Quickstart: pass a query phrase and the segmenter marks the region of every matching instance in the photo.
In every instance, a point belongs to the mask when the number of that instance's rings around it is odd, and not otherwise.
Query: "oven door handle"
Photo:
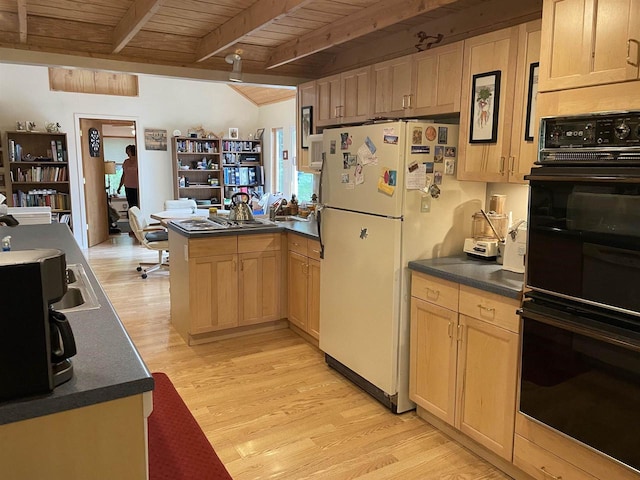
[[[567,174],[557,175],[537,175],[532,172],[531,174],[524,176],[525,180],[534,181],[544,181],[567,182],[580,182],[591,181],[601,183],[618,183],[633,184],[640,183],[640,177],[621,175],[617,176],[611,175],[597,174],[571,175]]]
[[[516,312],[524,319],[530,319],[562,329],[592,338],[610,344],[619,346],[623,348],[640,352],[640,343],[623,335],[598,328],[585,326],[571,319],[572,314],[558,311],[554,313],[555,317],[549,315],[538,313],[526,308],[521,308]],[[580,314],[578,309],[577,314]]]

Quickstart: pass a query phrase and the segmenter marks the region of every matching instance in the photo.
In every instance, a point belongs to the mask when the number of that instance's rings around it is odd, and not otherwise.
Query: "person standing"
[[[119,194],[123,186],[125,187],[125,193],[129,209],[134,206],[139,207],[138,186],[138,165],[135,145],[128,145],[125,150],[128,157],[123,163],[122,168],[122,174],[119,186],[116,192]]]

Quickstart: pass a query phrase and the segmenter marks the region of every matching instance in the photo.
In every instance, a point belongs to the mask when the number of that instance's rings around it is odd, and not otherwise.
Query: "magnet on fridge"
[[[434,184],[437,185],[441,185],[442,183],[442,172],[435,172],[434,175]]]

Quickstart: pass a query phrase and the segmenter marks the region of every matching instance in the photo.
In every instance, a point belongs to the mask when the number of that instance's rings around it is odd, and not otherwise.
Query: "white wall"
[[[140,182],[141,209],[145,215],[162,209],[164,200],[173,197],[171,151],[148,151],[144,149],[144,128],[167,129],[169,138],[176,128],[186,134],[188,129],[201,126],[206,130],[227,135],[229,127],[239,127],[242,138],[264,126],[266,139],[271,125],[277,125],[270,118],[268,113],[261,113],[258,107],[225,84],[205,81],[177,79],[146,75],[139,75],[139,97],[126,97],[49,91],[48,71],[46,67],[8,64],[0,64],[0,131],[15,130],[15,121],[36,121],[38,129],[43,129],[45,122],[59,122],[66,133],[69,153],[74,235],[81,246],[86,248],[84,197],[82,186],[82,165],[79,156],[78,118],[124,119],[136,121]],[[295,118],[294,103],[286,102],[287,106],[275,105],[264,108],[283,118],[288,107],[291,117]]]
[[[289,162],[293,162],[295,155],[295,149],[292,145],[292,129],[296,124],[296,101],[295,98],[289,100],[261,107],[259,110],[258,120],[259,128],[264,128],[263,143],[263,154],[265,173],[267,180],[265,187],[265,192],[272,191],[272,170],[273,166],[271,138],[271,129],[282,127],[284,130],[284,149],[289,151]]]
[[[497,194],[506,195],[505,213],[512,212],[512,218],[514,222],[521,219],[526,220],[527,218],[528,200],[529,189],[528,184],[488,183],[487,186],[487,195],[485,205],[487,209],[489,205],[489,200],[492,195]]]

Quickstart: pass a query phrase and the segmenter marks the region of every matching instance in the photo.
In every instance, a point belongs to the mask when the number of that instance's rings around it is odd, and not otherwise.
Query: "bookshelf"
[[[50,206],[52,210],[52,219],[71,224],[71,203],[68,159],[67,138],[65,133],[58,133],[23,131],[8,131],[6,135],[6,140],[3,144],[4,181],[8,204],[12,206],[24,207],[39,206]]]
[[[172,141],[174,169],[174,199],[186,198],[195,199],[199,206],[205,207],[212,206],[221,207],[223,203],[223,185],[221,163],[221,151],[220,140],[216,138],[173,137]]]
[[[251,195],[255,193],[260,197],[264,192],[264,170],[262,158],[262,146],[260,140],[246,140],[222,139],[222,168],[224,188],[224,196],[225,200],[230,201],[231,196],[240,191],[247,193]]]

